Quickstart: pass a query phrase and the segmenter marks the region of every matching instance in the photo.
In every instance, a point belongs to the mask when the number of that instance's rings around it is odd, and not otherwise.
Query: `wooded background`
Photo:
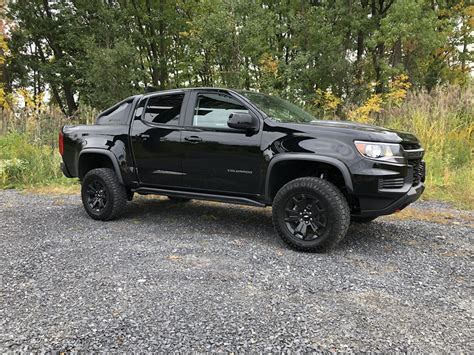
[[[77,187],[75,181],[64,178],[58,167],[61,159],[57,149],[57,132],[63,124],[92,124],[99,111],[135,93],[143,93],[147,85],[162,89],[195,86],[216,86],[256,90],[277,95],[295,102],[320,119],[345,119],[380,125],[413,133],[419,138],[426,151],[427,187],[423,197],[450,201],[461,207],[474,209],[474,103],[473,66],[474,6],[466,1],[454,0],[122,0],[0,0],[1,23],[0,54],[0,188],[51,188],[61,190]]]
[[[102,109],[134,93],[141,93],[147,85],[163,89],[190,86],[216,86],[251,89],[273,93],[301,104],[322,116],[348,116],[344,107],[377,104],[377,100],[395,100],[409,88],[431,90],[438,85],[446,83],[464,86],[471,80],[474,7],[467,1],[455,0],[178,0],[18,0],[2,2],[1,79],[0,106],[13,105],[15,94],[20,93],[34,108],[45,104],[45,96],[67,116],[72,116],[83,105]]]

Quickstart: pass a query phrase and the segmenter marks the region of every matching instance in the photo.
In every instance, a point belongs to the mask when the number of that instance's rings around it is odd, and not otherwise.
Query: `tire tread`
[[[333,232],[329,238],[322,244],[313,247],[307,246],[302,246],[297,244],[285,234],[279,223],[277,213],[272,213],[273,224],[278,234],[288,245],[297,250],[308,252],[319,252],[328,251],[334,248],[345,236],[350,224],[350,210],[346,199],[340,190],[333,184],[329,181],[314,177],[302,177],[291,181],[284,185],[277,193],[273,202],[273,206],[277,206],[286,201],[283,200],[286,194],[295,189],[310,189],[316,191],[333,204],[334,211],[337,215],[337,220],[334,221],[335,227]]]
[[[87,213],[94,219],[106,221],[111,220],[118,218],[123,211],[126,205],[127,199],[127,193],[125,187],[119,182],[117,177],[115,173],[112,169],[106,168],[97,168],[89,171],[83,178],[83,182],[87,180],[90,176],[95,175],[101,178],[105,183],[108,190],[109,195],[109,199],[112,203],[112,208],[108,209],[104,214],[100,215],[95,215],[90,213],[83,198],[83,203]]]

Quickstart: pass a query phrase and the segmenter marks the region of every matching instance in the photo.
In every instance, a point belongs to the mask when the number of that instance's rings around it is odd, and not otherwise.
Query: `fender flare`
[[[267,170],[265,182],[265,195],[267,199],[271,200],[270,193],[270,179],[273,167],[278,163],[283,161],[300,160],[315,162],[319,162],[331,165],[339,170],[343,176],[346,187],[349,191],[349,192],[353,192],[353,185],[351,175],[347,166],[341,161],[335,158],[331,157],[323,156],[310,153],[281,153],[270,160]]]
[[[79,153],[77,171],[79,175],[79,165],[81,158],[82,155],[87,154],[101,154],[107,156],[111,161],[113,166],[119,182],[123,185],[124,185],[123,177],[118,164],[117,158],[111,151],[103,149],[87,148],[86,148]]]

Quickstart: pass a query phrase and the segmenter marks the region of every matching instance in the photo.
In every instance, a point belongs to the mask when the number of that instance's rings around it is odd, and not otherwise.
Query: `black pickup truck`
[[[189,88],[155,92],[130,97],[101,113],[94,125],[63,126],[60,132],[59,145],[63,161],[62,170],[66,177],[79,178],[82,183],[82,199],[86,212],[94,219],[109,220],[117,217],[124,209],[127,200],[132,200],[134,193],[163,195],[182,202],[192,199],[210,200],[263,207],[273,206],[273,223],[278,234],[292,247],[306,251],[321,251],[333,247],[344,237],[351,221],[363,223],[400,210],[419,198],[424,189],[425,167],[423,159],[424,151],[416,137],[410,134],[373,126],[341,121],[319,121],[299,107],[276,97],[254,92],[212,88]]]

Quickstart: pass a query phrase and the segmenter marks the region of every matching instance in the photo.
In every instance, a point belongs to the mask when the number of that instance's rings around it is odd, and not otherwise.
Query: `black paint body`
[[[423,152],[416,137],[410,134],[373,126],[341,121],[317,121],[309,124],[283,123],[271,120],[250,101],[234,90],[207,88],[198,88],[152,93],[133,97],[128,119],[120,124],[65,126],[61,129],[64,135],[63,171],[66,176],[83,178],[84,167],[93,155],[102,154],[109,159],[121,182],[132,191],[215,200],[264,206],[271,205],[275,192],[274,185],[279,177],[274,175],[281,173],[280,164],[291,162],[316,165],[330,166],[337,170],[343,178],[341,188],[349,201],[352,215],[361,216],[374,216],[390,214],[416,200],[424,190],[424,171]],[[259,122],[258,130],[251,132],[232,129],[199,128],[192,126],[192,120],[196,95],[201,92],[225,92],[241,102]],[[154,124],[143,121],[140,108],[148,97],[180,91],[185,94],[179,122],[176,126]],[[393,143],[400,143],[404,147],[419,147],[412,151],[407,150],[404,163],[381,162],[363,157],[354,146],[354,140]],[[401,185],[396,188],[383,186],[383,182],[394,178],[402,179]],[[414,179],[414,169],[423,176]],[[414,161],[420,166],[415,168]]]

